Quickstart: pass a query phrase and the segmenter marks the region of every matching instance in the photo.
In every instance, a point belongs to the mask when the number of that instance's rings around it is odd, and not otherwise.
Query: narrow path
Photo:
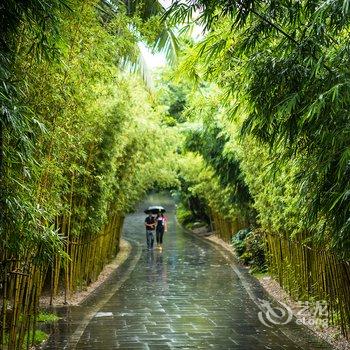
[[[258,298],[268,298],[256,282],[228,256],[212,245],[184,232],[175,222],[173,203],[166,197],[155,196],[149,198],[152,204],[160,203],[168,207],[169,231],[165,237],[164,252],[145,250],[145,237],[143,225],[144,215],[141,210],[146,203],[141,206],[139,212],[128,216],[125,223],[124,237],[133,243],[133,251],[129,259],[93,297],[80,307],[63,309],[64,316],[47,345],[45,349],[94,349],[98,350],[123,349],[289,349],[331,349],[328,346],[312,335],[310,331],[292,321],[286,325],[267,327],[258,320],[259,309],[257,303]]]

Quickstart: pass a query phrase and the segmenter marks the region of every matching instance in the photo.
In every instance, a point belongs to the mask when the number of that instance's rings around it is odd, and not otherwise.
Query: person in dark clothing
[[[145,220],[146,234],[146,240],[148,249],[153,249],[153,245],[154,241],[153,231],[155,230],[156,222],[155,218],[151,215],[153,214],[151,212],[148,217],[147,216]]]
[[[162,250],[163,239],[163,235],[164,233],[167,229],[167,224],[166,219],[162,213],[158,213],[156,219],[156,234],[157,248],[161,250]]]

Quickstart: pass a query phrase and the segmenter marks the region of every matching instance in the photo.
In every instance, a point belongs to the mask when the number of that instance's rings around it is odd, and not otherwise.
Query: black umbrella
[[[166,211],[164,207],[160,206],[151,206],[149,207],[145,210],[143,211],[147,214],[151,213],[153,214],[164,213]]]

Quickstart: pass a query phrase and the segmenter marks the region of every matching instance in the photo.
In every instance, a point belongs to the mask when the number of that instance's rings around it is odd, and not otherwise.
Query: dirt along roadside
[[[320,337],[332,345],[335,349],[342,350],[350,350],[350,342],[341,334],[340,327],[336,327],[329,325],[321,328],[317,325],[317,321],[310,312],[302,313],[302,323],[305,325]],[[294,316],[298,319],[300,319],[298,313],[300,310],[300,304],[289,296],[282,288],[277,281],[270,276],[265,274],[260,276],[255,276],[264,289],[277,301],[286,305],[292,310]],[[193,230],[194,234],[199,234],[201,237],[213,242],[222,247],[226,250],[235,255],[234,247],[221,239],[213,233],[204,233],[199,231]]]
[[[131,246],[129,242],[121,238],[120,245],[120,249],[117,255],[114,260],[110,263],[106,265],[100,274],[97,280],[89,285],[84,290],[78,291],[71,296],[67,301],[67,303],[64,302],[64,291],[62,288],[59,292],[58,295],[54,297],[51,306],[78,305],[82,302],[98,287],[106,281],[113,271],[115,271],[119,266],[123,264],[128,257],[131,251]],[[40,299],[40,307],[45,308],[50,306],[50,297],[49,293],[43,293]]]

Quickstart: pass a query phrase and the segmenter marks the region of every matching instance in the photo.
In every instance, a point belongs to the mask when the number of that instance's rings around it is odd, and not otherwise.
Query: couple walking
[[[154,217],[151,212],[148,217],[146,217],[145,221],[147,246],[149,250],[153,249],[154,239],[153,232],[156,231],[156,235],[157,249],[162,250],[163,236],[164,232],[168,231],[167,230],[167,222],[166,217],[162,214],[164,213],[158,213],[156,217]]]

